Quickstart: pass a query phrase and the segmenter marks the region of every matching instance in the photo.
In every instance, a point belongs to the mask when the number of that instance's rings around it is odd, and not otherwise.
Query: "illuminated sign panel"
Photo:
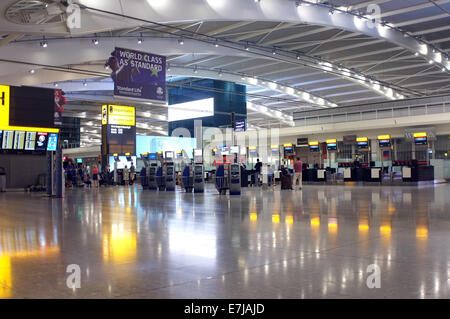
[[[135,107],[124,106],[112,105],[107,105],[107,124],[114,125],[135,126]],[[104,112],[105,106],[102,106],[102,124],[104,124]]]
[[[310,142],[309,143],[309,147],[311,152],[319,152],[319,142],[317,141],[312,141]]]
[[[126,153],[135,154],[136,150],[136,112],[134,107],[114,105],[103,105],[101,109],[102,131],[104,147],[102,151],[107,154],[115,153],[124,154]]]
[[[279,145],[271,145],[271,148],[272,152],[279,152]]]
[[[284,152],[287,153],[293,153],[293,144],[289,143],[285,144],[283,144]]]
[[[368,138],[366,137],[361,137],[356,139],[357,145],[358,148],[361,149],[367,149],[368,147]]]
[[[414,133],[413,135],[415,144],[418,145],[426,145],[428,144],[427,133],[425,132],[420,132],[418,133]]]
[[[390,147],[391,145],[391,139],[390,135],[380,135],[378,136],[379,146],[382,147]]]
[[[329,139],[327,140],[326,141],[327,145],[327,149],[331,151],[333,151],[337,150],[337,140],[335,139]]]

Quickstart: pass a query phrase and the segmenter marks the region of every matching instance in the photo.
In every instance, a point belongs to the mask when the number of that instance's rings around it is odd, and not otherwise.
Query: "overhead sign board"
[[[413,134],[415,144],[418,145],[428,145],[428,140],[427,133],[425,132],[418,132]]]
[[[390,147],[391,145],[391,139],[390,135],[380,135],[376,138],[378,138],[380,148],[381,147]]]
[[[317,141],[313,141],[309,142],[309,147],[311,152],[318,152],[319,150],[319,142]]]
[[[112,69],[111,77],[114,83],[114,96],[123,97],[131,99],[141,99],[162,102],[166,102],[166,57],[150,53],[121,48],[115,48],[115,50],[111,55],[105,65]]]
[[[360,138],[356,138],[357,146],[360,149],[367,149],[368,147],[368,138],[366,137],[358,137]]]
[[[335,139],[328,139],[327,141],[326,139],[327,148],[330,152],[331,151],[337,150],[337,140]]]
[[[136,146],[136,115],[135,108],[130,106],[112,105],[103,105],[101,110],[103,142],[104,144],[103,153],[106,154],[116,153],[121,154],[129,153],[134,155]]]
[[[236,121],[235,122],[235,126],[234,128],[235,132],[245,132],[246,130],[246,121],[244,120],[238,120]]]

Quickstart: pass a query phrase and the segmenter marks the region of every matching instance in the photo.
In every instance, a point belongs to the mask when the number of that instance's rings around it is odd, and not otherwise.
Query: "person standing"
[[[297,180],[298,181],[300,191],[302,188],[302,177],[303,163],[298,156],[296,159],[296,161],[294,164],[294,174],[293,187],[295,188],[297,184]]]
[[[255,165],[255,183],[258,187],[259,185],[259,177],[261,173],[262,163],[262,161],[261,163],[258,157],[257,162]]]
[[[129,168],[128,170],[127,166],[126,164],[123,170],[123,179],[126,187],[127,186],[129,185],[130,173]]]
[[[97,165],[94,164],[93,167],[92,171],[92,175],[93,179],[94,187],[98,188],[99,186],[98,180],[99,178],[99,170],[97,166]]]
[[[136,173],[134,164],[132,161],[130,168],[130,180],[133,184],[134,182]]]
[[[0,192],[5,192],[6,190],[6,172],[5,168],[1,167],[0,168]]]

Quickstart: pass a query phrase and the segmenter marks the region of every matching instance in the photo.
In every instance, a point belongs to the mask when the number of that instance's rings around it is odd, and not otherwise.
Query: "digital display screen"
[[[256,147],[249,147],[249,153],[257,153],[257,151]]]
[[[79,158],[77,158],[77,162],[78,164],[82,164],[83,163],[83,159]]]
[[[23,87],[11,87],[10,109],[9,116],[9,125],[14,126],[31,127],[54,128],[54,117],[55,95],[53,89],[49,89],[21,86]]]
[[[382,147],[390,147],[391,143],[391,140],[389,139],[382,139],[384,140],[379,140],[379,146]]]
[[[38,132],[36,136],[36,140],[35,149],[37,151],[46,151],[47,149],[48,133],[42,132]]]
[[[231,173],[239,173],[240,171],[240,167],[237,165],[231,165]]]
[[[25,145],[24,149],[29,151],[33,151],[35,150],[36,138],[36,132],[26,132],[25,141]]]
[[[149,159],[154,160],[156,160],[156,153],[150,153],[149,155]]]
[[[203,167],[201,166],[195,166],[195,174],[197,175],[201,175],[203,172]]]
[[[15,131],[4,131],[3,134],[2,149],[8,150],[13,148],[14,132]]]
[[[337,150],[337,144],[335,143],[330,143],[332,144],[327,144],[327,149],[330,150]]]
[[[293,145],[291,144],[285,144],[283,146],[284,148],[284,152],[287,153],[293,153]]]
[[[326,141],[327,145],[327,149],[330,151],[334,151],[337,150],[337,140],[335,139],[330,139]]]
[[[379,137],[378,135],[379,147],[390,147],[391,145],[391,139],[390,135],[380,135]]]
[[[183,157],[183,155],[182,151],[178,151],[180,152],[177,152],[177,157]]]
[[[174,152],[170,151],[166,151],[165,154],[165,158],[168,159],[173,159],[174,157]]]
[[[201,157],[202,155],[202,150],[200,149],[195,149],[194,152],[194,156],[197,157]]]
[[[311,152],[318,152],[319,150],[319,145],[310,145],[310,147],[309,147]]]
[[[360,149],[364,149],[368,148],[368,142],[366,141],[359,141],[361,142],[357,142],[357,147]]]
[[[47,151],[56,151],[58,142],[58,133],[50,133],[49,136],[48,140]]]
[[[428,144],[427,139],[427,137],[415,137],[414,140],[415,144],[418,145],[426,145]]]
[[[23,150],[24,148],[25,136],[25,132],[21,131],[15,131],[14,136],[14,145],[13,149],[18,150]]]
[[[147,152],[146,154],[142,154],[143,158],[145,159],[149,159],[149,155]]]

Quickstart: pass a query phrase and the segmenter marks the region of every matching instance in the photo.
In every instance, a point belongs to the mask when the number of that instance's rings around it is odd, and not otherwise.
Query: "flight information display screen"
[[[36,138],[36,132],[26,132],[25,139],[25,145],[24,149],[29,151],[33,151],[35,150]]]
[[[36,136],[35,150],[38,151],[45,151],[47,150],[48,134],[49,133],[43,132],[38,132]]]
[[[154,160],[156,160],[157,156],[156,158],[156,153],[150,153],[149,155],[149,159]]]
[[[5,131],[3,132],[2,149],[6,150],[10,150],[13,149],[14,131]]]
[[[58,142],[58,133],[50,133],[48,139],[47,147],[47,151],[56,151]]]
[[[25,136],[25,132],[21,131],[15,131],[14,138],[14,145],[13,149],[18,150],[23,150],[24,148]]]

